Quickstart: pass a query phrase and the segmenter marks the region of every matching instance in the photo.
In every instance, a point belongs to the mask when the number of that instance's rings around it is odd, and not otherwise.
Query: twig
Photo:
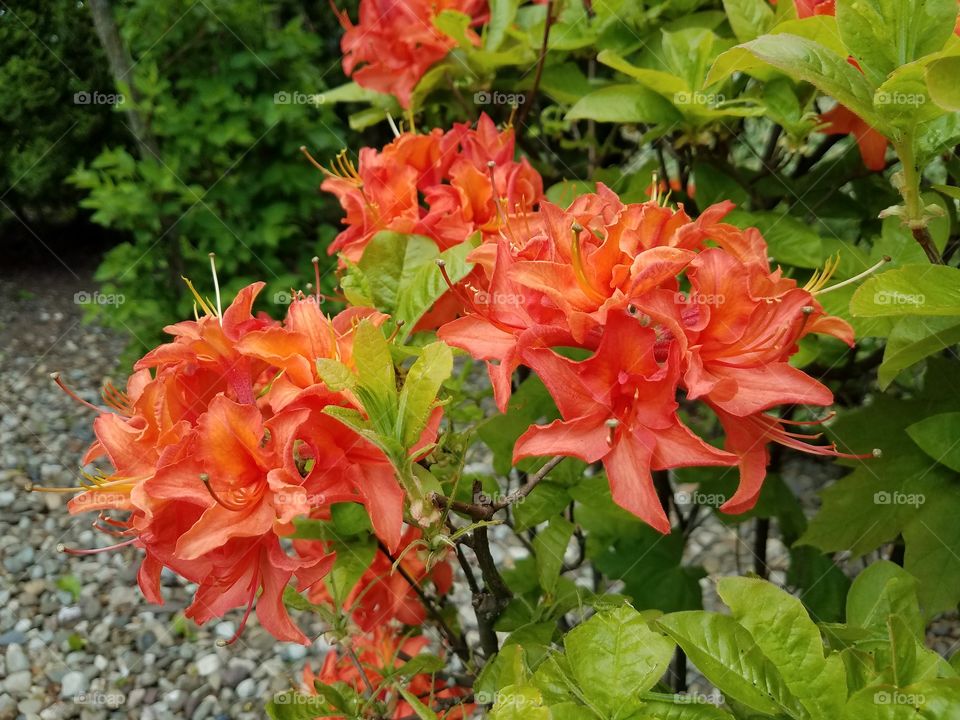
[[[517,126],[522,127],[529,112],[533,101],[538,91],[541,82],[543,70],[548,50],[549,35],[554,21],[554,4],[553,0],[548,0],[546,11],[546,18],[540,54],[538,60],[536,72],[531,90],[526,94],[524,106],[521,110],[517,119]]]

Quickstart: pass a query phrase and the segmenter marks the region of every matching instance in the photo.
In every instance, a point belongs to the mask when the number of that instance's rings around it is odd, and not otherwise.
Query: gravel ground
[[[128,548],[80,557],[63,554],[56,547],[92,548],[110,545],[110,539],[90,529],[92,517],[67,515],[64,496],[25,492],[28,482],[57,487],[74,484],[78,461],[91,439],[91,413],[59,391],[48,375],[56,370],[82,397],[95,402],[97,390],[108,377],[121,384],[115,363],[126,341],[122,336],[81,322],[82,308],[75,301],[76,294],[94,292],[90,271],[54,267],[15,269],[0,280],[0,554],[0,720],[140,718],[144,720],[171,718],[242,720],[264,717],[263,699],[298,682],[305,661],[317,666],[328,649],[313,618],[297,618],[307,634],[318,638],[311,647],[276,643],[252,618],[243,637],[231,647],[217,647],[217,639],[232,637],[239,616],[200,628],[180,617],[194,590],[172,575],[164,576],[165,605],[148,605],[136,588],[137,551]],[[751,541],[710,517],[693,535],[687,560],[702,563],[711,577],[704,580],[708,606],[715,607],[712,579],[752,567]],[[944,654],[960,637],[956,616],[934,622],[929,635],[932,645]],[[508,565],[525,552],[501,532],[494,532],[496,556]],[[788,561],[785,547],[772,540],[768,558],[773,580],[782,579]],[[452,598],[461,608],[469,608],[469,597],[461,593]]]

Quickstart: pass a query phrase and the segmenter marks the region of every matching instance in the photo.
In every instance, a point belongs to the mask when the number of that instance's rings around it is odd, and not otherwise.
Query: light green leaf
[[[932,316],[960,316],[960,270],[947,266],[927,264],[908,265],[873,276],[866,280],[854,294],[849,308],[855,316],[871,317],[911,315]]]
[[[676,95],[690,92],[690,86],[681,78],[666,71],[638,67],[630,63],[613,51],[603,50],[597,56],[598,61],[614,69],[638,80],[642,85],[672,101]]]
[[[772,715],[785,714],[794,718],[806,718],[806,712],[789,690],[776,666],[765,655],[749,632],[732,617],[699,611],[668,614],[656,621],[681,647],[696,667],[724,694],[757,712]]]
[[[602,122],[619,122],[656,124],[663,123],[668,124],[678,122],[682,119],[680,114],[671,103],[655,92],[637,84],[621,84],[608,86],[593,92],[579,100],[566,115],[566,120],[591,119]]]
[[[960,716],[960,679],[936,679],[900,688],[890,685],[875,685],[867,687],[850,698],[843,716],[843,720],[957,720]]]
[[[874,85],[878,85],[897,68],[924,56],[941,50],[951,34],[957,17],[957,5],[955,0],[837,0],[836,7],[837,24],[846,47]]]
[[[895,614],[907,623],[916,639],[923,639],[924,624],[916,594],[917,580],[902,568],[888,561],[880,561],[872,564],[855,579],[847,598],[847,621],[849,625],[864,628],[880,636],[887,636],[887,618]]]
[[[671,641],[650,628],[639,613],[626,604],[616,609],[599,613],[567,634],[564,643],[572,674],[590,704],[602,712],[611,720],[626,718],[640,706],[639,694],[653,687],[666,670],[672,657],[674,645]]]
[[[629,720],[733,720],[734,716],[719,708],[704,702],[697,702],[694,696],[678,695],[673,703],[667,700],[646,700],[638,712],[631,716]]]
[[[537,688],[527,685],[512,685],[503,688],[497,695],[497,702],[490,714],[490,720],[551,720],[550,710],[543,706],[542,696]]]
[[[960,84],[957,80],[960,75],[960,56],[953,55],[932,61],[926,68],[926,80],[929,93],[933,101],[942,108],[951,111],[960,111]]]
[[[847,107],[881,132],[887,134],[886,126],[873,110],[873,92],[865,77],[847,62],[846,57],[813,40],[787,33],[762,36],[738,47],[746,50],[759,59],[795,79],[809,82]]]
[[[724,0],[723,4],[731,27],[738,41],[746,42],[755,38],[760,35],[769,31],[774,23],[775,18],[773,8],[764,0]]]
[[[426,425],[433,408],[436,403],[437,394],[443,382],[450,377],[453,365],[453,357],[451,349],[442,342],[435,342],[424,347],[419,358],[414,362],[406,376],[399,398],[399,414],[402,430],[402,439],[405,446],[409,448],[417,443]]]
[[[498,50],[505,39],[507,30],[513,22],[517,12],[519,0],[490,0],[490,17],[485,29],[484,47],[486,51],[494,52]]]
[[[787,687],[812,717],[833,717],[839,714],[847,696],[845,674],[842,663],[836,655],[826,660],[820,632],[800,601],[772,584],[758,579],[726,577],[720,580],[718,592],[722,600],[731,608],[733,615],[752,636],[761,650],[777,667]]]
[[[473,267],[466,259],[479,241],[478,235],[466,241],[454,246],[439,254],[435,245],[430,253],[418,253],[418,264],[412,263],[405,268],[399,282],[394,320],[404,323],[400,333],[400,339],[404,340],[411,335],[417,323],[449,289],[437,264],[437,259],[443,260],[450,282],[456,283],[464,278]]]

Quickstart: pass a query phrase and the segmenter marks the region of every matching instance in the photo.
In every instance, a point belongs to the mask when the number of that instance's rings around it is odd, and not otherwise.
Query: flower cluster
[[[756,229],[743,230],[721,221],[733,204],[724,203],[707,208],[696,220],[654,202],[624,205],[612,191],[599,184],[597,193],[582,196],[564,210],[544,200],[538,212],[505,225],[498,240],[479,247],[471,258],[483,268],[483,286],[458,289],[469,312],[439,329],[442,340],[487,362],[498,407],[506,410],[513,372],[522,364],[534,370],[552,394],[562,418],[547,426],[532,426],[516,443],[514,461],[533,456],[566,455],[605,465],[614,501],[664,533],[671,526],[654,488],[651,471],[686,466],[739,466],[740,487],[722,508],[728,512],[744,512],[756,504],[765,474],[770,440],[807,452],[836,455],[835,448],[809,444],[810,437],[787,429],[788,422],[767,411],[788,404],[830,405],[830,389],[788,363],[803,336],[823,332],[852,344],[852,331],[845,321],[826,315],[814,296],[818,283],[806,289],[769,267],[766,243]],[[689,401],[698,400],[717,416],[727,436],[722,450],[696,436],[680,419],[679,392]],[[557,350],[578,347],[593,354],[578,362]]]
[[[336,195],[345,212],[344,224],[348,226],[336,238],[328,250],[350,261],[358,261],[373,235],[383,230],[423,235],[435,241],[441,250],[460,244],[477,232],[488,236],[497,231],[504,217],[532,208],[541,200],[543,193],[542,179],[526,160],[514,161],[515,141],[513,127],[500,131],[485,113],[474,128],[467,124],[457,124],[447,132],[436,129],[426,134],[404,132],[380,151],[373,148],[362,148],[356,168],[341,155],[332,171],[328,170],[321,188]]]
[[[113,409],[94,420],[95,440],[83,463],[107,460],[113,471],[89,475],[70,505],[71,511],[101,510],[100,528],[145,551],[138,581],[146,598],[161,603],[160,574],[165,566],[199,586],[186,615],[200,624],[237,607],[255,608],[261,624],[280,640],[308,642],[289,617],[282,600],[284,588],[295,574],[301,588],[313,588],[328,573],[336,557],[317,543],[297,543],[294,556],[285,552],[280,539],[292,532],[295,517],[328,518],[332,504],[348,501],[364,505],[384,552],[394,553],[411,541],[403,536],[404,495],[390,461],[376,446],[323,411],[329,406],[360,407],[349,390],[334,392],[317,377],[316,359],[333,358],[351,366],[354,334],[361,321],[378,325],[387,317],[369,308],[351,308],[330,319],[320,311],[317,297],[298,295],[282,323],[251,312],[262,282],[244,288],[223,312],[197,297],[205,315],[167,328],[173,339],[140,359],[124,393],[111,387],[104,397]],[[417,619],[413,601],[394,590],[383,590],[375,611],[364,605],[366,614],[377,621]],[[430,443],[440,420],[438,409],[422,441]],[[123,521],[107,511],[125,511]]]
[[[424,652],[429,641],[423,636],[401,637],[378,628],[353,640],[353,655],[331,651],[327,656],[319,673],[314,673],[309,665],[305,666],[303,676],[303,689],[307,694],[318,695],[317,682],[327,686],[343,683],[359,692],[374,687],[374,697],[381,705],[377,717],[399,720],[419,716],[409,702],[394,691],[387,679],[401,671],[404,663]],[[462,700],[471,694],[468,689],[450,685],[428,673],[418,672],[409,677],[402,676],[405,691],[427,706],[447,705],[449,709],[437,712],[437,717],[443,720],[463,720],[471,716],[475,706]],[[330,716],[335,720],[342,716]]]
[[[359,24],[353,24],[345,12],[337,13],[345,31],[341,41],[343,71],[360,86],[396,96],[402,107],[409,109],[414,88],[425,73],[435,64],[444,58],[456,44],[454,40],[437,29],[433,21],[443,11],[453,11],[467,14],[476,25],[482,23],[489,12],[487,0],[361,0],[359,8]],[[468,36],[472,43],[479,44],[479,35],[468,29]]]

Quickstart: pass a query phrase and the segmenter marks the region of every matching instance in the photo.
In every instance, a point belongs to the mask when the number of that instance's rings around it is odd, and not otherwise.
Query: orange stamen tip
[[[63,543],[58,543],[56,547],[56,551],[60,553],[65,553],[67,549],[65,544]]]
[[[445,268],[446,264],[445,260],[441,259],[438,258],[435,262],[439,268]]]
[[[584,227],[578,222],[574,222],[571,227],[571,228],[575,233],[579,233],[583,231]]]
[[[489,160],[487,163],[487,167],[491,169],[495,168],[496,167],[496,163],[492,160]]]

